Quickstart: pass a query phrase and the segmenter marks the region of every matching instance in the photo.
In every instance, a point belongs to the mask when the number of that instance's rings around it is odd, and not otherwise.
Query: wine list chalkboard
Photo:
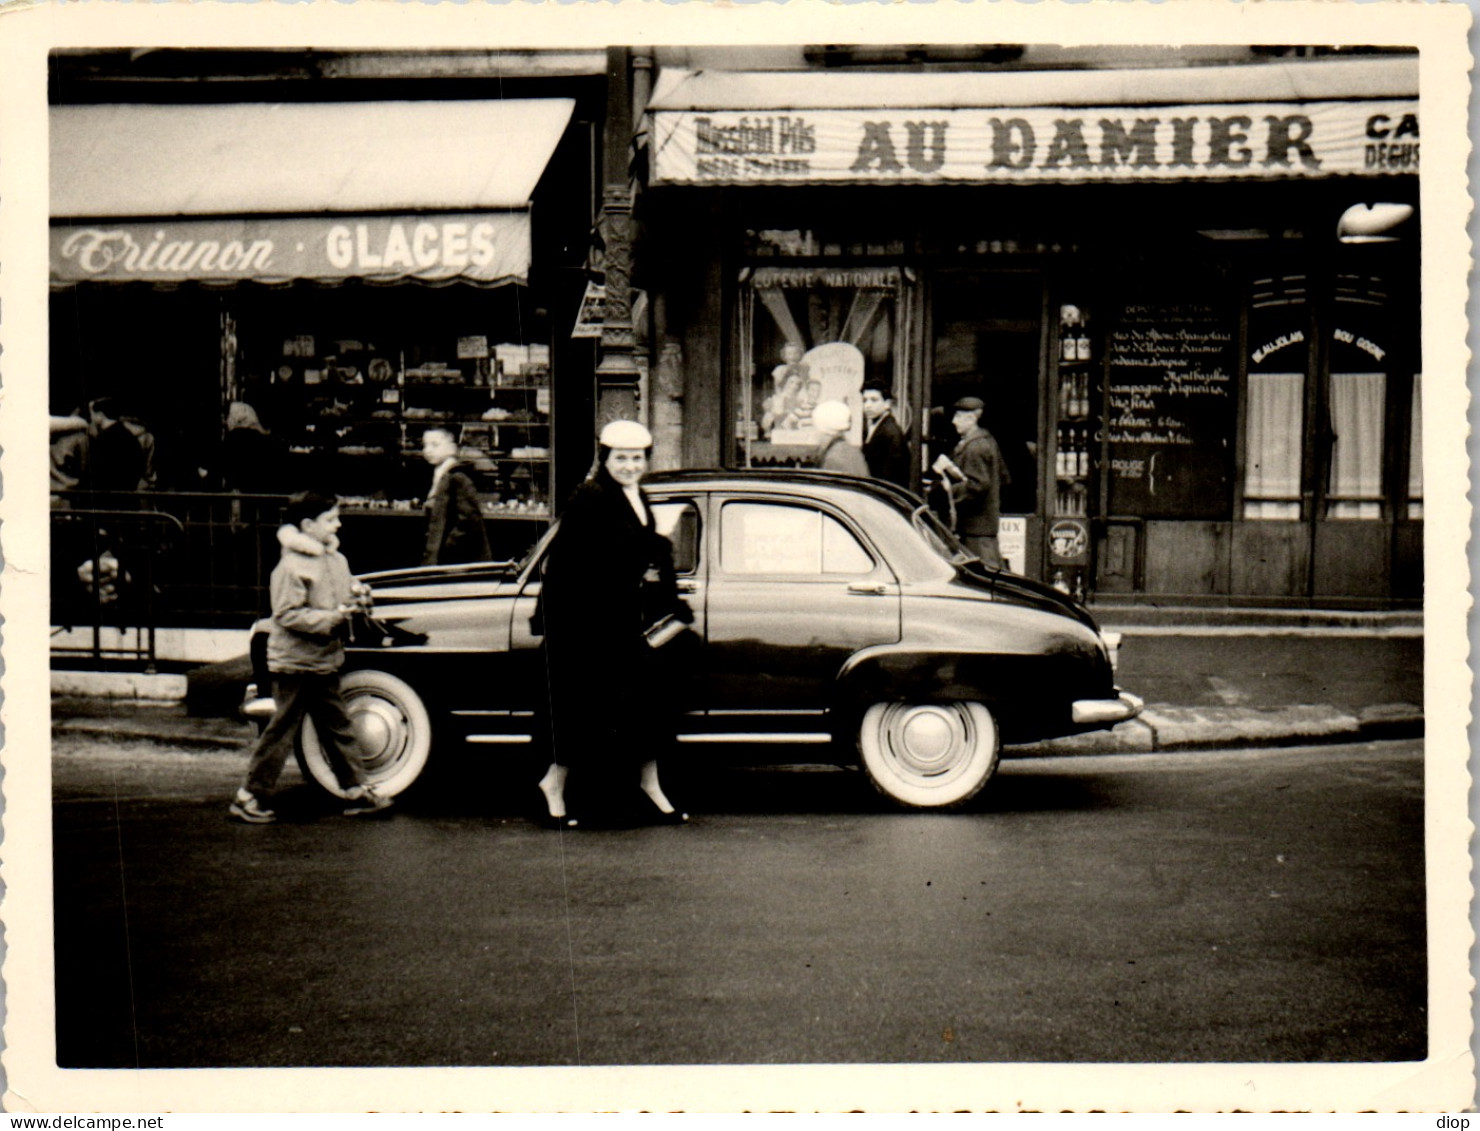
[[[1122,303],[1108,328],[1104,426],[1107,440],[1109,513],[1158,518],[1223,518],[1229,515],[1236,421],[1236,334],[1228,309],[1210,302],[1158,300]]]

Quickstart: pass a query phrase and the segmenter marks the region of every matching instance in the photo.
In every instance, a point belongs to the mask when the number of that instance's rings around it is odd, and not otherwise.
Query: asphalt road
[[[224,802],[242,770],[242,758],[61,739],[53,749],[59,1060],[63,1067],[107,1067],[1045,1062],[1390,1061],[1426,1056],[1422,745],[1418,741],[1239,752],[1011,761],[973,806],[959,815],[895,813],[855,773],[752,771],[674,777],[696,818],[689,827],[544,832],[525,817],[533,788],[500,792],[488,776],[373,819],[339,817],[302,784],[286,790],[280,825],[250,828],[227,821]]]

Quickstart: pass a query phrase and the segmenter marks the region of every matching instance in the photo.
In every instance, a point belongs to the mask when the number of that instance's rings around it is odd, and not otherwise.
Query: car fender
[[[1094,691],[1109,694],[1110,686],[1097,656],[1072,650],[1048,654],[1009,653],[966,648],[924,648],[908,643],[873,646],[855,653],[838,673],[833,708],[835,735],[848,736],[869,706],[878,702],[981,702],[996,716],[1005,741],[1022,741],[1074,731],[1070,706],[1073,699]]]

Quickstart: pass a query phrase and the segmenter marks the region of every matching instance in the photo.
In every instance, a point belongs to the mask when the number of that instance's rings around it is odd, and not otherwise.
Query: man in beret
[[[908,489],[910,485],[910,458],[907,440],[901,427],[892,412],[892,393],[887,385],[868,384],[862,392],[862,411],[865,421],[865,436],[862,450],[870,475]]]
[[[960,438],[950,457],[941,456],[936,462],[935,469],[949,486],[956,522],[956,531],[965,546],[990,568],[999,569],[1003,566],[998,544],[1001,485],[1010,480],[997,441],[979,424],[985,403],[976,396],[966,396],[955,402],[952,422]]]

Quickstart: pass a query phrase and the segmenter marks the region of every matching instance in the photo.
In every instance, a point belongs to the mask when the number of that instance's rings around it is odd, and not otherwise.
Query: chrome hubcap
[[[406,716],[395,703],[373,695],[366,695],[352,699],[348,706],[367,769],[375,771],[394,766],[403,755],[409,739],[409,724]]]
[[[888,748],[902,771],[924,777],[935,777],[957,768],[971,747],[970,736],[966,721],[961,714],[953,709],[933,706],[896,708],[887,725]]]

